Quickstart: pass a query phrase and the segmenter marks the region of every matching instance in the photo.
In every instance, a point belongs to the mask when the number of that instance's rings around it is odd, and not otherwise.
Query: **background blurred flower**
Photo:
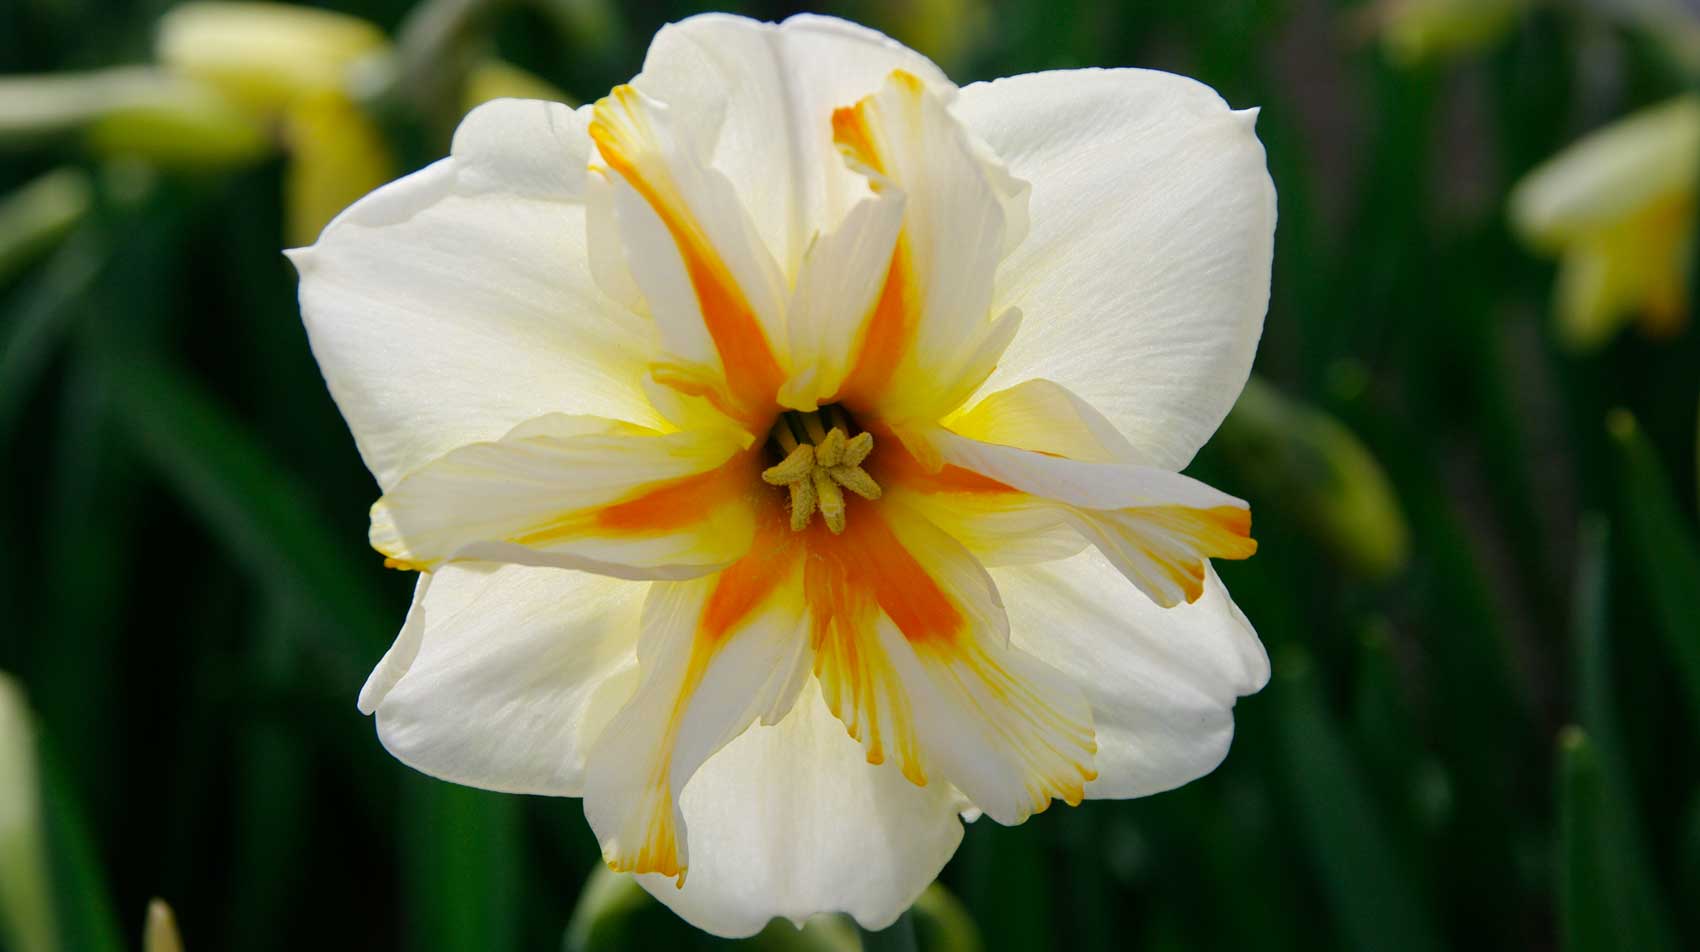
[[[0,934],[16,952],[55,952],[60,946],[55,921],[40,796],[34,718],[20,685],[10,676],[0,672]]]
[[[1482,51],[1507,34],[1534,0],[1381,0],[1367,11],[1379,32],[1382,44],[1390,59],[1401,65],[1416,66]]]
[[[183,947],[173,910],[165,901],[157,898],[150,901],[147,912],[143,935],[142,952],[183,952]]]
[[[1409,534],[1403,513],[1384,471],[1360,440],[1337,419],[1317,408],[1286,396],[1254,375],[1217,435],[1220,448],[1258,499],[1267,501],[1297,518],[1341,565],[1370,579],[1385,579],[1403,568],[1408,554]]]
[[[1509,201],[1511,223],[1532,248],[1561,258],[1555,301],[1560,339],[1576,350],[1598,347],[1626,322],[1637,318],[1649,335],[1669,337],[1687,324],[1689,271],[1694,231],[1695,186],[1700,167],[1700,99],[1686,95],[1639,112],[1588,135],[1536,168],[1515,186]]]

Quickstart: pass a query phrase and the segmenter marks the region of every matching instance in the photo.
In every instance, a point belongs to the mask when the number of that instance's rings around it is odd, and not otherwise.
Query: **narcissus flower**
[[[1264,685],[1268,660],[1208,562],[1252,554],[1246,504],[1178,473],[1222,420],[1246,379],[1266,308],[1275,206],[1253,119],[1191,79],[1134,69],[1040,73],[957,89],[922,56],[848,22],[801,16],[778,26],[709,15],[663,29],[634,82],[584,109],[513,99],[482,106],[461,124],[450,157],[361,200],[295,256],[311,345],[383,495],[372,511],[371,541],[393,566],[422,572],[406,625],[359,698],[392,753],[427,774],[491,789],[578,796],[608,860],[701,928],[750,935],[772,918],[843,909],[871,928],[888,924],[935,876],[961,839],[960,813],[1016,824],[1055,801],[1154,794],[1208,773],[1227,753],[1234,700]]]
[[[1696,168],[1700,165],[1700,99],[1689,94],[1644,110],[1590,134],[1530,172],[1515,188],[1510,199],[1510,221],[1529,245],[1561,257],[1555,304],[1560,339],[1573,348],[1587,350],[1603,344],[1627,322],[1638,319],[1643,331],[1655,336],[1671,336],[1687,325],[1688,273],[1694,230]]]

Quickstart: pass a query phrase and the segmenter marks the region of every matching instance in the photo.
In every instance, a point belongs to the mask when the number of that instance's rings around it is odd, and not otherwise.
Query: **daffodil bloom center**
[[[790,498],[790,528],[797,533],[806,529],[817,509],[833,535],[843,533],[846,523],[845,489],[869,501],[881,498],[881,488],[861,466],[873,451],[873,434],[864,431],[848,436],[854,428],[840,408],[832,405],[820,412],[787,412],[781,415],[770,431],[770,449],[782,459],[762,472],[762,479],[770,485],[787,487]]]

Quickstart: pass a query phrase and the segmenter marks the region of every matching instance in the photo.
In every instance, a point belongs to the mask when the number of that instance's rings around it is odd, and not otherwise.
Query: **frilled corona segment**
[[[770,431],[770,449],[781,461],[762,472],[762,479],[770,485],[787,487],[790,497],[790,526],[793,531],[804,531],[817,510],[833,534],[843,533],[846,523],[845,489],[867,500],[878,500],[883,491],[862,466],[873,450],[873,434],[857,431],[847,415],[835,405],[816,412],[802,413],[793,411],[782,414]]]

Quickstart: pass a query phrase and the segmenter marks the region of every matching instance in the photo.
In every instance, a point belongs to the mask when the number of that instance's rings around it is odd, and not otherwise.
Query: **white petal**
[[[1226,754],[1233,731],[1232,708],[1236,698],[1260,691],[1269,678],[1268,659],[1255,633],[1212,571],[1203,597],[1195,603],[1168,609],[1158,608],[1127,585],[1104,556],[1090,551],[1060,563],[993,570],[1009,611],[1012,643],[1064,673],[1083,691],[1091,705],[1098,739],[1097,779],[1085,787],[1088,797],[1119,798],[1147,795],[1176,787],[1213,770]]]
[[[677,804],[680,794],[702,764],[760,718],[779,720],[789,711],[802,683],[796,672],[807,669],[809,644],[803,624],[800,564],[794,563],[772,590],[715,628],[716,605],[732,572],[688,582],[653,583],[645,604],[638,652],[642,681],[592,748],[586,778],[584,811],[602,846],[605,861],[615,870],[684,877],[690,862],[689,833]]]
[[[1023,493],[919,491],[898,484],[887,491],[887,497],[915,510],[970,551],[979,562],[989,567],[1054,561],[1074,555],[1086,546],[1086,541],[1070,523],[1062,509],[1051,502]]]
[[[751,728],[709,760],[684,789],[681,806],[689,831],[692,864],[683,889],[660,874],[639,877],[640,884],[694,925],[723,937],[743,937],[759,931],[775,916],[799,922],[819,912],[845,911],[870,930],[887,927],[933,881],[963,836],[955,793],[944,783],[915,787],[892,766],[868,766],[860,747],[825,707],[812,680],[789,715],[776,726]]]
[[[587,106],[574,110],[559,103],[539,100],[497,99],[478,106],[465,117],[455,132],[451,152],[457,167],[461,187],[468,192],[495,192],[548,201],[567,201],[580,205],[586,183],[587,138],[585,134],[591,107]]]
[[[1138,462],[1138,453],[1102,414],[1067,389],[1051,381],[1036,378],[986,396],[966,412],[954,416],[945,422],[950,431],[970,439],[1089,462]]]
[[[1086,462],[980,441],[937,429],[929,437],[947,463],[969,469],[1035,495],[1093,509],[1107,509],[1167,505],[1178,505],[1201,508],[1227,507],[1246,508],[1245,502],[1177,472],[1132,463]]]
[[[590,148],[583,117],[558,104],[499,100],[473,111],[456,137],[454,155],[366,196],[330,224],[315,246],[290,253],[301,276],[301,306],[314,353],[369,468],[383,487],[456,446],[497,438],[523,420],[556,411],[597,414],[654,426],[660,422],[640,386],[650,354],[649,331],[638,317],[605,296],[590,279],[580,181]]]
[[[1113,561],[1125,576],[1164,608],[1202,596],[1209,557],[1247,558],[1257,550],[1251,536],[1248,504],[1191,478],[1165,469],[1120,462],[1086,462],[971,439],[937,428],[927,438],[945,462],[977,472],[1028,494],[1055,503],[1062,519]]]
[[[963,88],[956,114],[995,150],[1013,175],[1031,184],[1029,236],[1001,266],[994,308],[1020,306],[1025,322],[985,387],[994,391],[1035,376],[1055,380],[1097,407],[1138,448],[1146,464],[1181,469],[1226,416],[1249,372],[1268,300],[1275,208],[1274,192],[1253,127],[1255,112],[1233,112],[1207,86],[1162,72],[1123,69],[1062,71],[1020,76]]]
[[[781,402],[788,407],[810,412],[837,393],[852,364],[857,334],[884,289],[903,216],[904,196],[896,188],[860,201],[838,227],[812,244],[805,255],[788,310],[788,334],[791,348],[793,376],[781,393]]]
[[[758,483],[759,461],[726,436],[712,431],[660,433],[594,417],[550,415],[521,425],[500,440],[462,446],[405,477],[372,508],[371,545],[403,567],[428,569],[448,560],[471,559],[590,570],[630,578],[682,578],[705,574],[744,555],[756,527],[747,490]]]
[[[675,110],[629,86],[621,86],[595,105],[589,133],[598,147],[593,171],[611,182],[616,235],[592,231],[591,244],[619,243],[625,251],[625,264],[659,330],[668,363],[679,365],[671,373],[691,378],[691,390],[705,385],[724,392],[729,413],[762,427],[770,421],[774,395],[783,382],[785,282],[726,177],[711,167]],[[610,291],[624,292],[624,283],[616,280]]]
[[[843,167],[832,141],[831,112],[877,90],[893,69],[904,69],[947,96],[954,87],[928,59],[871,30],[840,20],[817,16],[796,16],[776,25],[724,14],[707,14],[667,26],[655,36],[635,86],[670,105],[695,125],[699,140],[709,147],[713,165],[728,177],[786,276],[796,276],[805,249],[815,234],[833,227],[866,189],[858,177]]]
[[[581,796],[586,755],[595,738],[634,687],[640,604],[649,585],[567,570],[465,563],[447,566],[431,574],[429,591],[409,615],[409,628],[416,626],[415,657],[376,706],[378,735],[390,752],[417,770],[450,781],[499,791]]]
[[[424,634],[424,603],[434,573],[419,573],[411,603],[402,627],[391,647],[381,659],[363,686],[357,701],[357,708],[364,714],[371,715],[399,680],[404,676],[416,657]]]
[[[902,231],[887,281],[893,287],[868,314],[858,339],[845,340],[845,350],[857,345],[855,363],[837,398],[864,415],[895,426],[921,419],[930,424],[957,406],[982,383],[1017,330],[1020,310],[1001,307],[998,320],[990,323],[993,279],[999,263],[1025,227],[1027,192],[950,113],[944,100],[908,73],[894,72],[880,91],[834,113],[835,138],[850,166],[867,175],[876,192],[896,187],[906,195]]]

